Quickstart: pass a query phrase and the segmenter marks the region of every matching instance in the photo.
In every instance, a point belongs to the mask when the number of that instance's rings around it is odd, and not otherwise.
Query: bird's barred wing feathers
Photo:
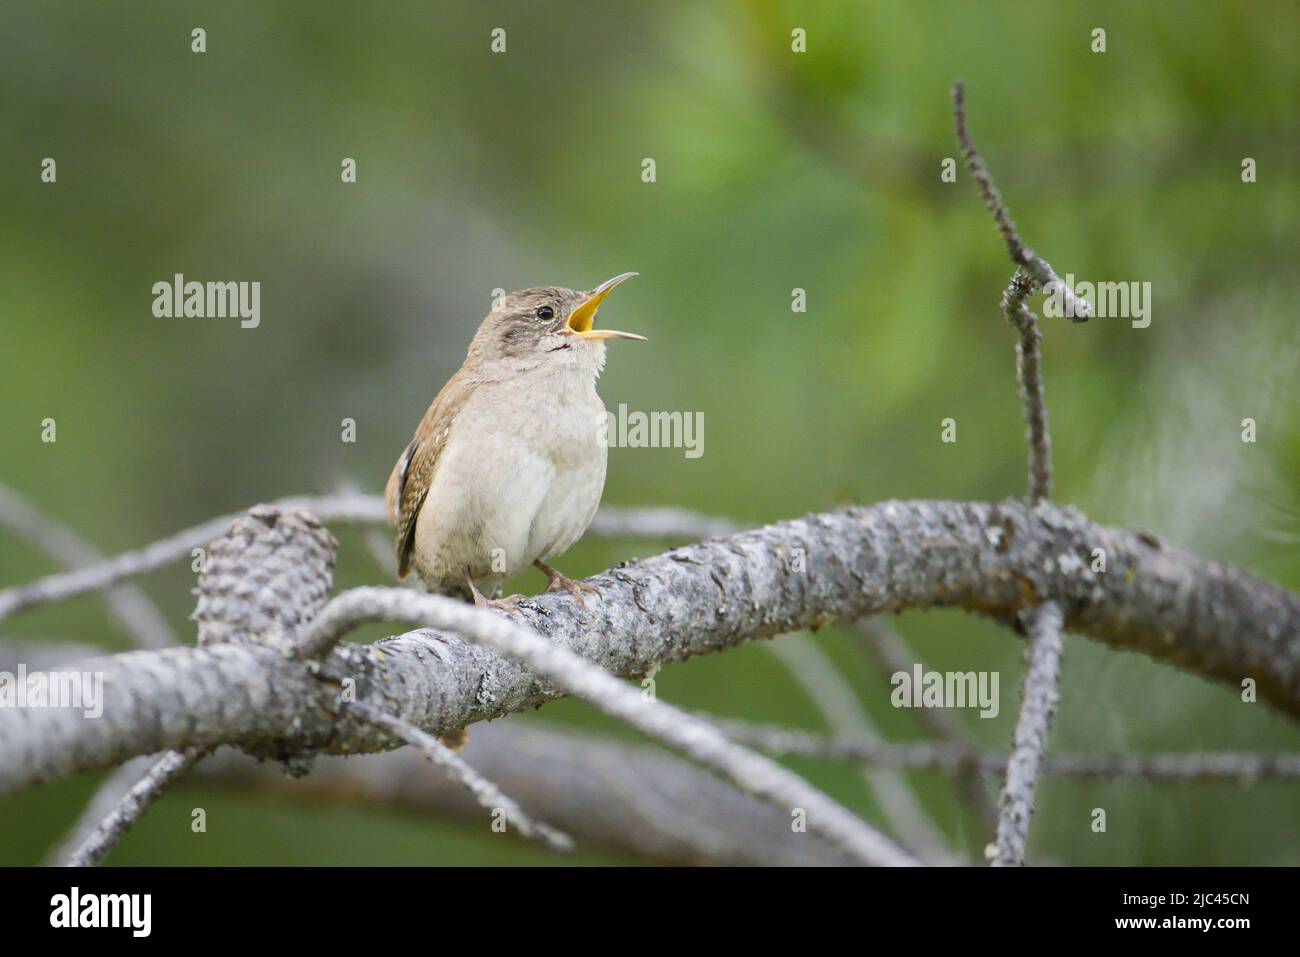
[[[404,578],[409,571],[418,516],[432,483],[439,455],[446,444],[451,421],[464,393],[454,376],[439,394],[426,412],[414,437],[396,463],[387,483],[385,495],[388,518],[396,527],[395,538],[398,579]]]

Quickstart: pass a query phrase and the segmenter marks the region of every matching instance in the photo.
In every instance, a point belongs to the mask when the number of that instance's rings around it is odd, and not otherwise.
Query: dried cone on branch
[[[298,629],[311,621],[328,599],[332,589],[337,543],[331,533],[310,513],[301,509],[284,511],[261,504],[233,521],[225,533],[209,546],[195,592],[198,600],[192,617],[198,624],[198,644],[207,645],[244,638],[291,648]]]

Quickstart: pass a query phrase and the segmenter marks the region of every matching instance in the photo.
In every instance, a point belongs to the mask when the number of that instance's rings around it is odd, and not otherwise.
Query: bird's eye
[[[550,306],[542,306],[536,309],[535,314],[537,318],[544,321],[554,319],[554,309]]]

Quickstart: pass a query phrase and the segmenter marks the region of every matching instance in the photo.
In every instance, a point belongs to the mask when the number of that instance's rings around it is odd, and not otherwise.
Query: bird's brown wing
[[[426,412],[413,438],[397,461],[387,483],[385,497],[389,522],[396,526],[395,543],[399,579],[404,579],[409,570],[417,519],[433,481],[440,453],[447,443],[452,421],[469,393],[471,384],[459,371],[445,385]]]

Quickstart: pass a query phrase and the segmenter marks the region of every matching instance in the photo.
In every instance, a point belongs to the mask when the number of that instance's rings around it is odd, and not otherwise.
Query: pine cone
[[[298,630],[313,619],[330,595],[338,542],[314,515],[304,510],[281,511],[273,506],[258,505],[233,521],[225,533],[210,545],[195,591],[198,600],[192,619],[198,622],[198,645],[207,645],[235,640],[251,640],[291,649]]]

